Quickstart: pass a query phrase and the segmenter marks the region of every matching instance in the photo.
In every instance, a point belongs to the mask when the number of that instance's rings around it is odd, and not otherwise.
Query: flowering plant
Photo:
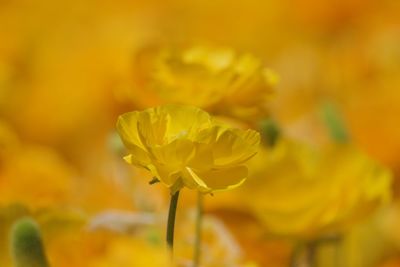
[[[244,163],[256,154],[260,140],[258,132],[251,130],[241,130],[231,128],[212,119],[209,114],[196,107],[177,105],[166,105],[145,110],[126,113],[120,116],[117,123],[117,129],[129,153],[125,158],[128,163],[148,169],[157,179],[171,189],[172,195],[184,186],[205,193],[233,188],[239,185],[246,179],[248,172]]]

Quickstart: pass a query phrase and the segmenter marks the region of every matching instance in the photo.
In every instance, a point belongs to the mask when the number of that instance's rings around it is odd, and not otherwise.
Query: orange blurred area
[[[78,267],[169,266],[169,253],[164,243],[170,192],[160,183],[149,185],[153,177],[147,170],[128,165],[123,159],[127,152],[116,131],[116,120],[121,113],[172,103],[186,104],[198,106],[225,123],[240,128],[252,128],[262,134],[261,151],[246,164],[248,178],[238,189],[204,195],[204,219],[200,266],[281,267],[291,266],[354,267],[385,267],[400,266],[400,18],[400,0],[294,0],[202,1],[198,0],[96,1],[2,0],[0,6],[0,266],[14,266],[10,252],[10,228],[19,219],[28,215],[37,221],[42,231],[46,254],[52,267],[74,266]],[[192,266],[194,257],[197,192],[183,188],[179,202],[176,229],[175,266]],[[265,121],[272,121],[275,128],[269,128]],[[314,265],[308,261],[310,252],[314,259]]]

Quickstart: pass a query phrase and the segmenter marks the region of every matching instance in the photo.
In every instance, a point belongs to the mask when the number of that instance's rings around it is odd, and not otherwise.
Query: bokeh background
[[[115,132],[115,122],[120,113],[158,104],[137,79],[139,54],[150,47],[184,47],[198,45],[222,47],[256,56],[279,77],[273,96],[268,102],[269,114],[289,141],[288,155],[268,168],[261,181],[252,181],[242,190],[218,193],[205,199],[205,237],[202,262],[204,266],[289,266],[301,245],[318,243],[317,259],[319,266],[389,267],[400,266],[400,214],[399,191],[400,157],[400,2],[395,0],[337,0],[323,1],[311,0],[185,1],[181,0],[115,1],[59,1],[1,0],[0,8],[0,266],[12,266],[8,242],[10,225],[19,218],[28,215],[34,217],[41,227],[47,254],[52,266],[119,266],[166,266],[164,231],[169,193],[158,185],[149,186],[150,175],[126,164],[122,159],[123,149]],[[297,163],[308,156],[310,147],[320,147],[333,142],[329,122],[331,117],[337,120],[356,151],[349,155],[347,148],[327,152],[328,162],[336,162],[319,175],[323,177],[340,168],[344,173],[338,190],[350,195],[364,186],[363,179],[352,179],[357,176],[348,165],[359,160],[358,153],[391,173],[392,177],[384,204],[368,209],[368,214],[360,219],[336,223],[346,225],[345,230],[332,226],[322,231],[316,221],[303,228],[300,220],[319,202],[314,199],[299,213],[288,216],[282,223],[300,222],[295,228],[265,224],[260,210],[247,208],[246,203],[273,203],[281,201],[289,206],[318,191],[322,200],[327,195],[324,190],[335,188],[336,183],[312,187],[301,181],[287,184],[287,198],[273,195],[275,184],[268,179],[280,180],[281,174],[296,177]],[[193,222],[196,195],[186,189],[180,203],[177,226],[177,252],[180,266],[190,266]],[[321,209],[342,209],[343,195]],[[370,192],[385,187],[371,181]],[[282,173],[283,169],[292,169],[294,173]],[[359,208],[354,208],[349,213],[358,214]],[[251,186],[259,189],[254,195]],[[291,149],[297,153],[292,160]]]

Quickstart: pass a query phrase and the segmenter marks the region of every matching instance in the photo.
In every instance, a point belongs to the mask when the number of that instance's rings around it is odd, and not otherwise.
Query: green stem
[[[174,233],[175,223],[175,219],[177,206],[179,195],[179,191],[176,192],[176,193],[171,196],[167,225],[166,238],[167,244],[171,252],[171,254],[173,253]]]
[[[203,197],[202,193],[198,192],[197,205],[196,229],[195,242],[194,261],[194,267],[198,267],[200,265],[201,249],[202,226],[203,216]]]
[[[317,267],[317,258],[316,256],[318,243],[313,241],[310,241],[306,246],[306,261],[309,267]]]
[[[292,267],[302,266],[311,267],[316,267],[318,266],[317,257],[317,251],[319,243],[318,241],[309,241],[304,243],[302,242],[298,242],[294,247],[289,266]]]
[[[299,262],[299,257],[300,259],[302,249],[302,245],[301,242],[296,242],[296,244],[294,245],[292,253],[290,258],[289,265],[290,267],[294,267],[298,266]]]
[[[342,236],[338,236],[337,238],[333,240],[334,247],[335,251],[334,258],[335,256],[334,262],[335,260],[335,266],[341,266],[345,267],[347,264],[345,260],[345,258],[343,246],[343,240]]]

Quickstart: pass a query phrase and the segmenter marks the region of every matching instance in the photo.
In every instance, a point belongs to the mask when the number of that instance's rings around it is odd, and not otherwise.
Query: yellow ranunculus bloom
[[[74,191],[75,182],[74,177],[76,176],[74,168],[64,161],[62,157],[53,150],[49,148],[37,146],[27,146],[23,149],[15,151],[18,155],[8,158],[0,170],[0,206],[5,206],[16,203],[22,204],[34,210],[69,203]]]
[[[136,85],[148,93],[146,101],[150,98],[152,103],[137,103],[144,106],[156,103],[175,103],[193,105],[204,109],[214,114],[225,115],[245,120],[254,120],[265,115],[267,111],[267,104],[272,92],[272,86],[276,83],[277,77],[271,70],[264,68],[261,60],[250,54],[239,54],[230,49],[196,46],[185,49],[165,49],[146,50],[139,54],[135,71],[135,79]],[[141,102],[144,96],[132,95],[134,101]]]
[[[250,174],[246,186],[239,190],[243,199],[272,232],[283,235],[314,237],[321,234],[340,231],[360,220],[373,211],[381,204],[390,199],[391,174],[389,170],[375,162],[351,145],[347,144],[334,145],[318,149],[287,139],[280,139],[273,149],[267,150],[262,150],[253,162],[256,166],[252,169],[254,173]]]
[[[175,105],[166,105],[145,110],[126,113],[120,116],[117,123],[117,129],[129,153],[125,158],[128,163],[148,169],[157,179],[170,188],[172,193],[185,186],[191,189],[196,189],[204,193],[220,190],[230,189],[239,185],[244,181],[248,174],[247,167],[243,164],[256,154],[260,140],[259,133],[250,129],[245,131],[228,127],[215,121],[204,111],[196,107]]]

